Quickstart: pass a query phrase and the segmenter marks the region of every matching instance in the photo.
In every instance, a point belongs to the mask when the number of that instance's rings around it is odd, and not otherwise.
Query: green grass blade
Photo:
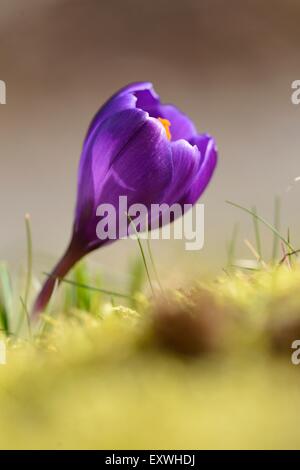
[[[75,286],[73,286],[73,298],[74,306],[82,310],[90,311],[91,301],[91,296],[89,292],[85,289]],[[72,273],[74,282],[78,284],[90,285],[90,278],[85,263],[81,262],[74,268]]]
[[[274,216],[274,227],[277,232],[279,232],[280,226],[280,201],[279,197],[275,197]],[[274,233],[273,241],[272,258],[272,263],[275,263],[278,255],[279,241],[279,240],[278,236]],[[287,242],[289,243],[288,239]]]
[[[251,215],[256,218],[273,232],[279,239],[283,241],[288,248],[292,251],[296,251],[286,238],[281,235],[279,231],[268,222],[260,216],[256,214],[251,210],[240,205],[230,201],[226,201],[226,202],[234,207],[238,208]]]
[[[27,324],[28,332],[31,339],[33,338],[32,333],[30,320],[30,316],[26,306],[25,302],[21,296],[20,297],[20,301],[22,305],[23,309]]]
[[[25,218],[26,235],[27,245],[27,265],[26,282],[24,298],[24,303],[26,307],[26,311],[28,312],[28,300],[31,286],[32,282],[32,258],[33,260],[32,251],[32,238],[30,220],[30,215],[26,213]]]
[[[257,211],[255,205],[252,209],[254,215],[253,216],[254,234],[255,232],[256,248],[257,252],[260,258],[261,260],[262,258],[262,249],[260,233],[259,226],[259,221],[257,217]]]
[[[135,297],[136,294],[142,291],[145,279],[145,273],[144,266],[143,262],[139,256],[131,265],[129,270],[130,274],[129,289],[129,294],[132,299],[131,304],[132,309],[137,307],[137,303]]]
[[[227,253],[227,269],[230,269],[233,265],[235,257],[235,253],[236,245],[238,234],[238,224],[235,224],[233,230],[231,238],[228,246]]]
[[[9,336],[9,319],[6,311],[2,304],[0,304],[0,326],[1,326],[0,330],[5,332],[7,336],[8,334]]]
[[[7,267],[3,262],[0,265],[0,323],[4,331],[9,335],[10,325],[10,320],[12,312],[12,302],[13,296],[10,277]]]
[[[148,232],[147,243],[147,247],[149,255],[149,256],[153,270],[156,280],[162,293],[164,293],[164,290],[161,283],[156,266],[152,252],[149,233]]]
[[[155,296],[155,292],[153,286],[150,274],[147,263],[143,247],[138,233],[135,225],[131,217],[127,214],[128,219],[132,225],[134,229],[135,234],[137,238],[137,240],[141,254],[143,262],[148,279],[149,283],[152,293],[153,296]]]
[[[108,290],[100,288],[93,286],[91,286],[73,281],[68,279],[51,276],[52,275],[48,273],[44,273],[46,276],[54,278],[63,283],[64,283],[80,288],[84,289],[88,289],[92,291],[99,292],[107,295],[110,296],[123,298],[130,299],[130,298],[131,297],[126,294],[121,293]]]

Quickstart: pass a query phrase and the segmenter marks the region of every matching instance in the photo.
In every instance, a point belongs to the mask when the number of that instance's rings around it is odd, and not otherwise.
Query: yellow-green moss
[[[195,354],[186,356],[167,344],[162,347],[157,337],[157,331],[153,326],[151,308],[141,315],[133,310],[123,307],[112,308],[107,302],[102,305],[102,315],[97,316],[78,310],[48,320],[48,332],[32,341],[8,339],[7,365],[0,366],[0,448],[111,448],[115,449],[196,448],[300,448],[299,416],[300,412],[300,367],[291,363],[291,350],[275,352],[272,348],[272,321],[281,316],[292,319],[300,317],[300,271],[283,268],[274,271],[263,271],[249,275],[233,274],[188,292],[182,291],[177,302],[194,301],[194,310],[201,314],[201,293],[203,288],[216,298],[228,321],[222,348],[206,352],[196,350]]]

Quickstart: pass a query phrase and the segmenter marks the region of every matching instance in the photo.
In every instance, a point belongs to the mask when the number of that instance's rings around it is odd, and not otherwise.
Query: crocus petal
[[[193,183],[191,187],[183,197],[180,202],[182,204],[195,204],[198,200],[205,189],[209,183],[214,172],[217,162],[218,154],[216,145],[214,139],[210,136],[205,134],[203,135],[199,135],[191,139],[190,143],[197,146],[200,152],[201,156],[200,164],[198,172]]]
[[[157,100],[153,99],[153,98],[149,93],[143,92],[139,92],[135,94],[138,98],[136,106],[143,110],[148,112],[150,116],[157,118],[159,117],[167,120],[171,123],[170,129],[171,133],[172,141],[176,141],[180,139],[190,140],[193,137],[197,135],[197,131],[192,121],[183,113],[179,109],[172,105],[168,104],[162,104]]]
[[[121,89],[116,93],[102,106],[93,119],[88,130],[86,138],[88,138],[92,131],[102,123],[106,119],[113,114],[123,110],[137,108],[142,110],[148,112],[151,117],[167,119],[171,122],[171,133],[173,142],[180,139],[188,140],[197,135],[197,131],[192,121],[176,107],[170,104],[162,104],[158,95],[154,89],[152,83],[148,82],[135,82]]]
[[[148,91],[156,101],[159,101],[159,96],[154,89],[153,84],[150,82],[134,82],[130,84],[120,89],[121,90],[114,95],[114,96],[125,93],[134,93],[134,94],[138,92]]]
[[[162,104],[159,108],[159,112],[161,113],[161,117],[169,120],[171,124],[170,129],[173,141],[181,139],[190,140],[193,136],[197,135],[197,131],[192,121],[183,113],[179,109],[172,105],[168,104]]]
[[[158,203],[163,200],[168,187],[169,187],[173,176],[173,164],[170,143],[166,138],[164,129],[156,119],[148,118],[146,122],[135,135],[121,151],[107,175],[103,183],[102,190],[99,196],[99,201],[111,204],[118,208],[118,200],[120,195],[125,195],[128,199],[128,206],[137,203],[143,203],[148,209],[153,204]]]
[[[86,138],[87,139],[95,127],[99,127],[102,122],[110,116],[123,110],[137,108],[143,109],[143,106],[137,106],[138,96],[150,103],[152,98],[153,103],[159,103],[159,98],[155,91],[154,91],[152,83],[148,82],[137,82],[126,86],[121,89],[110,98],[100,109],[93,118],[88,130]]]
[[[171,144],[173,165],[174,167],[173,178],[165,197],[165,202],[172,204],[177,202],[187,193],[195,179],[199,168],[201,156],[197,146],[193,146],[185,140],[179,140]]]
[[[170,142],[167,140],[163,126],[155,119],[147,117],[143,124],[116,154],[115,150],[118,144],[115,140],[114,134],[110,136],[111,143],[107,135],[106,152],[106,159],[112,155],[116,155],[113,160],[113,164],[105,165],[106,171],[99,170],[99,154],[102,150],[103,136],[101,140],[101,148],[92,151],[92,159],[95,164],[93,173],[97,172],[94,181],[96,195],[95,199],[94,214],[90,216],[88,225],[84,223],[83,230],[88,229],[88,234],[85,230],[85,237],[90,239],[88,250],[102,243],[96,238],[96,226],[100,219],[96,217],[96,207],[101,204],[111,204],[115,209],[118,215],[121,211],[119,204],[119,196],[126,196],[128,207],[137,203],[142,204],[148,208],[152,204],[161,202],[172,180],[173,172],[173,166]],[[125,218],[126,227],[118,227],[119,238],[121,231],[123,236],[129,221]],[[136,110],[140,115],[145,116],[143,112]],[[121,120],[117,124],[122,127]],[[124,111],[122,115],[119,119],[123,119]]]
[[[133,137],[138,130],[144,125],[148,118],[148,114],[138,109],[129,109],[115,114],[109,117],[98,127],[91,133],[85,143],[82,154],[79,167],[78,186],[78,193],[76,209],[76,215],[75,230],[78,231],[80,227],[89,226],[89,219],[94,216],[95,207],[99,204],[99,200],[105,178],[115,159],[117,159],[121,151]]]

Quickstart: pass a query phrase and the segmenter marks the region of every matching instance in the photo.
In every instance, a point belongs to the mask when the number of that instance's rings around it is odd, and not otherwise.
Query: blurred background
[[[153,0],[149,2],[138,0],[26,0],[1,0],[0,31],[0,78],[7,84],[7,104],[0,106],[1,169],[0,174],[0,258],[8,261],[11,267],[18,269],[26,260],[24,213],[31,213],[36,273],[48,270],[66,246],[71,228],[75,201],[77,167],[83,138],[90,120],[97,109],[111,94],[128,82],[142,80],[152,81],[163,101],[175,103],[194,120],[199,130],[213,134],[216,138],[220,154],[218,169],[203,199],[206,211],[205,246],[201,252],[186,252],[182,242],[154,241],[153,250],[163,277],[176,281],[199,273],[206,274],[220,270],[226,260],[226,242],[230,239],[234,224],[239,221],[240,228],[238,250],[239,256],[250,256],[242,238],[252,238],[252,222],[248,216],[225,204],[226,198],[247,206],[256,205],[260,214],[272,221],[275,194],[281,197],[283,234],[290,227],[293,243],[300,245],[299,188],[293,179],[300,175],[300,108],[291,104],[291,81],[300,79],[299,58],[300,31],[299,27],[300,5],[299,0],[243,0]],[[111,274],[125,272],[128,259],[139,252],[134,241],[122,241],[89,256],[93,264],[103,266]],[[264,230],[265,250],[269,254],[271,235]]]

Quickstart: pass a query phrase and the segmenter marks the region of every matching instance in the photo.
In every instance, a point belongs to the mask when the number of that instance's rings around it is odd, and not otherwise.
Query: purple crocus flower
[[[103,203],[109,203],[118,209],[119,196],[127,195],[128,205],[138,203],[150,208],[150,204],[195,204],[209,183],[217,162],[217,152],[214,139],[206,134],[198,134],[193,122],[173,105],[161,103],[159,96],[155,92],[151,83],[145,82],[137,82],[129,85],[120,90],[102,106],[91,123],[84,142],[79,167],[77,200],[73,230],[70,243],[65,253],[45,283],[34,305],[33,312],[34,316],[45,309],[53,291],[56,278],[62,279],[74,265],[78,261],[88,253],[112,240],[99,240],[96,233],[96,228],[99,218],[96,214],[97,207]]]

